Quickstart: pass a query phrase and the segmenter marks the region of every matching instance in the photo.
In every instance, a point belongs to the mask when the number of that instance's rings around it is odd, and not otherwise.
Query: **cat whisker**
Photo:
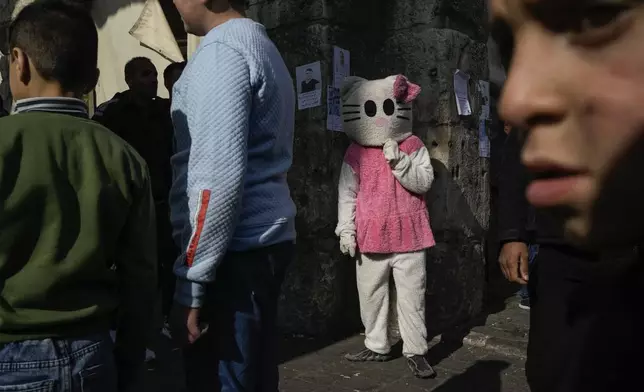
[[[343,107],[359,107],[363,105],[351,104],[343,104]]]
[[[356,118],[355,118],[344,120],[344,122],[350,122],[354,121],[359,120],[362,118],[358,117]]]
[[[398,108],[397,109],[397,110],[404,111],[409,111],[413,109],[406,107],[400,107]]]
[[[410,120],[410,118],[408,117],[398,115],[397,118],[398,118],[406,120]]]
[[[348,112],[343,112],[343,114],[359,114],[362,112],[358,111],[352,111]]]

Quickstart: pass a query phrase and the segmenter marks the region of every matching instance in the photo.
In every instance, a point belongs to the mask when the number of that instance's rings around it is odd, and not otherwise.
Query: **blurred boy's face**
[[[208,6],[213,2],[219,3],[226,2],[225,0],[172,0],[181,16],[184,26],[185,31],[190,34],[193,34],[197,36],[203,36],[208,32],[204,22],[205,17],[209,11]]]
[[[489,0],[491,12],[496,27],[505,26],[507,38],[514,38],[514,53],[500,104],[500,114],[511,124],[527,131],[522,160],[537,177],[529,186],[526,196],[534,206],[550,209],[560,217],[567,234],[581,243],[596,246],[627,244],[644,237],[644,49],[644,6],[640,2],[620,0]]]

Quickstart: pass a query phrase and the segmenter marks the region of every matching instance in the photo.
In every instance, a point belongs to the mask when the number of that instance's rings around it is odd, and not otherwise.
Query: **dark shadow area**
[[[464,338],[476,327],[486,326],[489,317],[506,310],[508,299],[514,297],[521,286],[507,281],[502,274],[497,260],[499,252],[498,229],[496,219],[499,206],[497,202],[497,179],[500,166],[500,158],[505,138],[502,123],[496,115],[496,109],[493,105],[490,110],[493,114],[489,133],[491,146],[490,171],[487,178],[490,188],[490,207],[488,229],[485,233],[478,223],[458,185],[454,182],[453,173],[438,161],[432,160],[437,179],[443,178],[446,183],[448,197],[456,198],[449,203],[456,203],[463,225],[486,239],[482,251],[486,262],[482,273],[485,277],[484,287],[479,287],[483,294],[481,311],[470,319],[455,320],[455,323],[436,326],[432,317],[430,304],[449,298],[452,309],[447,314],[467,313],[456,306],[466,306],[471,299],[466,297],[467,293],[461,287],[477,287],[475,282],[467,283],[467,278],[476,280],[477,276],[463,276],[464,267],[455,274],[446,273],[445,268],[452,260],[435,264],[428,263],[428,338],[441,336],[440,343],[434,346],[427,356],[432,364],[437,364],[462,347]],[[431,280],[439,280],[442,291],[432,299]],[[481,254],[471,254],[470,260],[480,259]],[[446,237],[443,241],[449,245],[454,240]],[[469,274],[472,274],[472,265],[468,265]],[[524,333],[517,330],[515,335]],[[473,252],[476,248],[470,248]]]
[[[284,333],[279,337],[278,354],[278,360],[280,364],[282,364],[303,356],[316,352],[343,340],[341,337],[315,337],[305,338],[301,336]]]
[[[432,391],[435,392],[467,392],[471,391],[482,392],[502,392],[501,373],[511,365],[507,362],[494,360],[485,360],[483,361],[478,361],[473,365],[461,374],[453,377]]]
[[[340,253],[338,237],[334,233],[337,222],[338,180],[345,152],[349,144],[347,137],[339,132],[326,131],[326,106],[296,112],[296,125],[293,162],[288,178],[291,194],[297,208],[296,224],[297,232],[297,259],[289,269],[280,301],[280,324],[286,340],[281,357],[283,361],[314,352],[359,333],[361,328],[354,261]],[[318,60],[322,60],[321,69],[325,83],[333,78],[333,47],[324,42],[333,42],[351,52],[352,74],[373,78],[373,54],[377,51],[378,22],[381,15],[379,2],[360,0],[356,1],[327,1],[328,13],[320,14],[319,2],[298,1],[287,7],[278,7],[275,3],[261,2],[252,4],[250,14],[267,26],[269,35],[279,49],[289,69],[293,72],[297,66]],[[323,42],[319,33],[320,23],[333,25],[325,34]],[[297,15],[291,13],[292,7],[297,7],[301,12]],[[323,22],[312,22],[323,17]]]

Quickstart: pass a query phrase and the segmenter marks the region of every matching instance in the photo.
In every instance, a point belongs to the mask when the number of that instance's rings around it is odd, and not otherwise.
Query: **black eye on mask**
[[[384,113],[388,116],[392,116],[394,114],[395,110],[395,105],[393,101],[394,100],[388,99],[384,101],[383,105],[383,109]]]
[[[371,100],[369,100],[365,102],[364,106],[365,114],[370,117],[374,117],[377,113],[377,106],[375,102]]]

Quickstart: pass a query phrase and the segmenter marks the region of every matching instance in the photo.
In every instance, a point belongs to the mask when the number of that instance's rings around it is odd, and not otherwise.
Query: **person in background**
[[[147,167],[144,161],[132,148],[101,125],[89,120],[87,107],[79,97],[93,89],[98,79],[97,60],[98,35],[92,18],[85,9],[63,1],[49,0],[35,2],[25,7],[9,26],[8,41],[10,50],[9,81],[12,94],[16,102],[14,115],[0,119],[0,231],[0,390],[80,391],[95,390],[110,392],[136,390],[144,359],[145,343],[156,291],[156,255],[154,210]],[[108,334],[116,315],[118,334],[114,345]]]
[[[182,250],[175,267],[176,280],[173,335],[188,344],[184,353],[188,391],[278,391],[279,376],[277,363],[276,330],[277,304],[286,269],[294,257],[295,241],[295,209],[287,182],[287,173],[292,164],[295,110],[295,95],[292,78],[278,50],[268,37],[265,27],[243,16],[244,0],[174,0],[188,32],[204,38],[190,60],[173,93],[172,114],[178,148],[172,162],[175,175],[171,196],[172,219],[175,239]]]
[[[165,69],[163,73],[164,83],[165,87],[169,93],[170,100],[172,99],[173,87],[180,77],[187,64],[186,62],[176,62],[168,65]]]
[[[545,242],[564,243],[562,236],[553,233],[551,227],[537,226],[535,210],[528,205],[524,194],[529,174],[521,164],[520,159],[520,146],[518,136],[518,131],[512,132],[508,130],[508,135],[503,146],[503,151],[499,168],[498,192],[499,201],[498,224],[501,247],[499,258],[502,272],[507,279],[521,284],[519,307],[526,310],[531,309],[528,282],[529,271],[535,261],[539,247],[538,242]]]
[[[159,259],[159,279],[162,297],[162,312],[166,317],[169,313],[172,303],[174,277],[172,273],[172,268],[179,251],[172,240],[172,233],[168,200],[172,179],[172,172],[170,160],[174,150],[174,136],[172,124],[169,114],[170,110],[170,101],[157,96],[158,85],[156,68],[147,57],[135,57],[126,64],[124,71],[129,90],[118,93],[111,99],[98,107],[93,119],[108,128],[127,142],[143,157],[149,168],[157,219],[157,252]]]
[[[537,303],[533,303],[531,317],[537,317],[538,328],[531,332],[527,368],[528,381],[533,392],[579,392],[631,390],[641,383],[640,373],[644,363],[644,310],[640,302],[644,288],[644,261],[640,250],[632,257],[615,257],[614,253],[640,245],[644,239],[644,182],[641,174],[644,167],[644,111],[640,108],[644,97],[644,52],[640,49],[644,35],[644,4],[637,2],[594,3],[582,0],[546,1],[490,0],[490,9],[493,20],[493,35],[508,58],[509,69],[500,104],[500,116],[520,130],[524,141],[520,159],[530,175],[525,195],[531,204],[552,217],[554,226],[580,248],[603,253],[599,258],[568,260],[544,255],[544,247],[540,247],[536,270],[529,275],[530,284],[537,278]]]

